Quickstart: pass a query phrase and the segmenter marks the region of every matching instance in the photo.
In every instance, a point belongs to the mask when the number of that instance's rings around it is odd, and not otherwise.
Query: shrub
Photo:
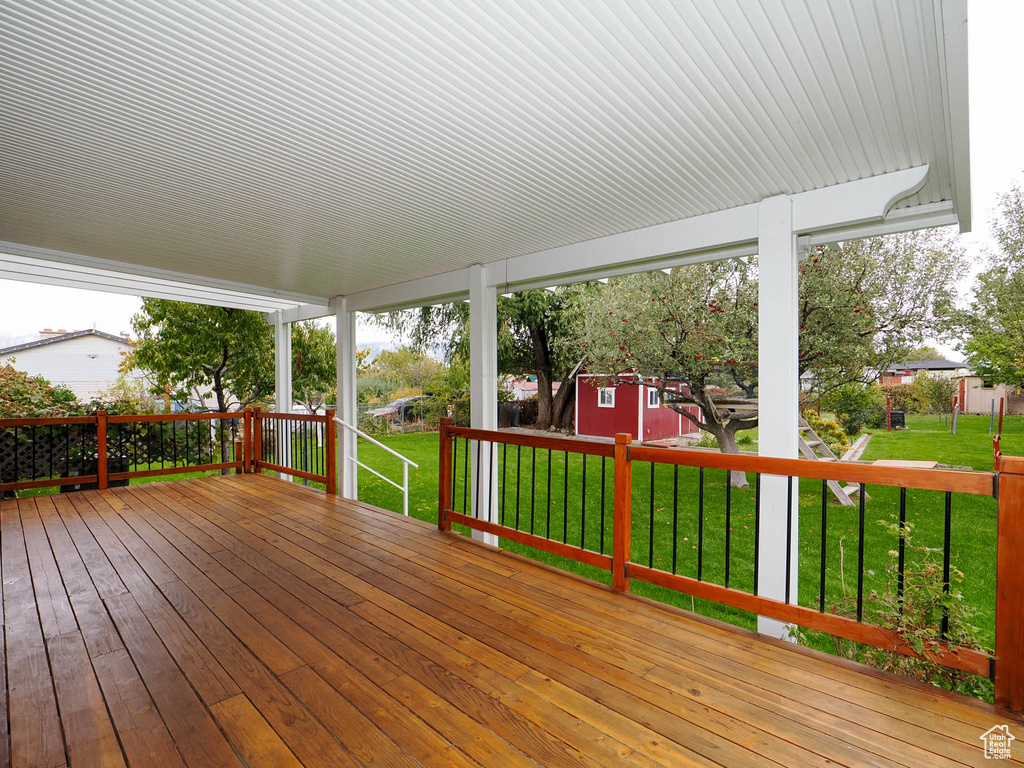
[[[807,411],[804,415],[807,422],[826,445],[839,457],[850,448],[850,442],[846,433],[836,421],[823,419],[814,411]]]
[[[897,633],[919,654],[928,651],[940,656],[946,653],[941,628],[943,614],[948,615],[948,628],[945,640],[951,647],[991,652],[981,644],[979,628],[973,623],[977,610],[965,604],[959,586],[963,580],[963,572],[951,565],[949,593],[944,590],[942,551],[916,543],[911,522],[902,526],[894,519],[878,521],[891,537],[892,542],[883,586],[864,595],[864,620]],[[838,655],[887,671],[906,676],[956,692],[992,700],[993,684],[987,679],[941,665],[925,657],[908,656],[889,650],[832,637]],[[829,608],[831,613],[850,618],[856,618],[856,596],[845,596],[847,579],[843,573],[844,598]],[[902,594],[900,591],[898,543],[902,533],[905,551]],[[796,639],[805,644],[813,633],[797,630]]]
[[[891,404],[892,410],[898,410],[907,413],[912,413],[917,412],[913,386],[912,384],[896,384],[892,385],[881,385],[879,389],[881,393],[881,399],[880,406],[884,412],[886,405],[886,398],[891,398]]]
[[[822,399],[822,406],[835,414],[838,422],[848,437],[853,437],[867,424],[873,424],[880,412],[884,422],[884,398],[879,387],[872,385],[849,384],[825,394]]]
[[[519,420],[520,426],[532,426],[536,424],[539,411],[539,401],[537,397],[531,397],[531,398],[520,401],[519,412]]]
[[[926,371],[920,371],[915,377],[910,386],[912,395],[917,412],[922,413],[948,415],[956,389],[954,381],[948,378],[930,374]]]

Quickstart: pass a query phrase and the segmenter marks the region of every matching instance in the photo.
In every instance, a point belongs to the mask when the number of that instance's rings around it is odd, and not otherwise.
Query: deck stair
[[[799,449],[802,456],[808,459],[820,461],[833,462],[841,461],[810,425],[802,414],[799,414],[798,435]],[[837,480],[828,480],[827,485],[842,506],[856,506],[857,502],[851,497],[859,491],[859,486],[853,484],[841,485]]]

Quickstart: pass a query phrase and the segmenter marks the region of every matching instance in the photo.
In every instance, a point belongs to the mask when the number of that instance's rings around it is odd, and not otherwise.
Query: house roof
[[[681,253],[679,236],[656,228],[743,210],[743,228],[731,219],[707,220],[690,247],[703,253],[757,241],[756,203],[773,195],[800,195],[920,168],[926,175],[884,218],[886,232],[950,222],[970,229],[966,0],[854,0],[668,4],[589,2],[408,5],[343,3],[308,5],[272,0],[240,4],[86,4],[8,0],[1,35],[0,100],[8,117],[0,141],[0,251],[68,264],[119,265],[123,274],[156,270],[183,280],[319,302],[433,277],[444,286],[473,265],[541,264],[532,276],[569,275],[578,257],[561,249],[650,230],[657,259]],[[629,244],[608,242],[621,261]],[[815,212],[831,205],[814,197]]]
[[[87,329],[50,337],[0,349],[0,355],[7,355],[33,348],[47,346],[87,336],[95,336],[125,345],[134,346],[134,342],[125,337],[91,329]]]
[[[907,361],[900,363],[894,363],[888,371],[895,372],[907,370],[954,370],[969,367],[968,363],[944,360],[924,360],[920,361]]]

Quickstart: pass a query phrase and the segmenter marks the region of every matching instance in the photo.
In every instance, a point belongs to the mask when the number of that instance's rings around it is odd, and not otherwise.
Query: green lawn
[[[556,452],[549,452],[499,447],[498,495],[503,524],[578,544],[596,551],[602,551],[611,553],[612,461],[605,462],[605,503],[602,517],[600,458],[588,457],[585,503],[583,489],[583,456]],[[651,541],[652,500],[650,464],[634,462],[633,560],[696,577],[699,543],[702,547],[701,578],[723,585],[726,571],[726,480],[724,471],[706,470],[704,480],[703,533],[700,529],[700,474],[698,469],[679,468],[677,497],[675,470],[662,464],[655,467],[653,489],[653,547]],[[994,633],[996,500],[954,494],[952,510],[952,563],[964,572],[964,601],[978,609],[978,623],[984,640],[991,645]],[[956,436],[935,417],[910,415],[907,430],[875,432],[864,458],[930,459],[945,464],[992,470],[992,452],[987,417],[961,417]],[[829,498],[826,525],[826,602],[830,604],[856,593],[859,510],[839,505]],[[436,520],[438,443],[436,434],[392,435],[383,441],[421,466],[410,470],[410,515],[432,522]],[[822,518],[822,487],[820,481],[800,481],[800,554],[799,603],[818,607]],[[898,516],[900,490],[869,485],[865,519],[865,591],[880,587],[894,540],[879,523]],[[744,590],[753,589],[754,519],[754,476],[749,490],[731,490],[729,585]],[[941,549],[944,529],[944,494],[909,490],[907,494],[907,518],[919,543]],[[634,581],[633,591],[747,627],[756,624],[753,615]],[[361,500],[393,510],[401,510],[401,493],[364,471],[359,481]],[[611,580],[607,572],[506,541],[502,547],[607,583]],[[399,481],[401,477],[401,462],[368,444],[360,443],[360,460]],[[462,442],[457,459],[454,504],[457,511],[473,507],[473,489],[463,484],[465,448]],[[1005,453],[1024,453],[1024,419],[1006,418],[1002,448]]]

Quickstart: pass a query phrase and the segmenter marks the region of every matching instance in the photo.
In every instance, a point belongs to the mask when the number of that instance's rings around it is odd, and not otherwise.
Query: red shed
[[[577,375],[576,407],[576,433],[581,436],[613,437],[618,433],[629,433],[638,441],[659,440],[693,433],[700,431],[690,420],[663,404],[658,389],[652,386],[636,384],[611,383],[607,386],[601,386],[604,375],[583,373]],[[686,410],[697,416],[699,409],[695,406],[687,406]],[[685,391],[685,385],[671,384],[670,388]]]

